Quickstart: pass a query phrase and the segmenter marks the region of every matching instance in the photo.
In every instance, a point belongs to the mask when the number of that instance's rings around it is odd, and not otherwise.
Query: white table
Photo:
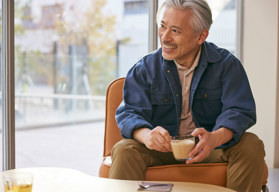
[[[65,168],[40,167],[38,168],[26,168],[11,170],[6,172],[28,172],[34,174],[33,188],[33,192],[84,192],[82,191],[91,192],[136,192],[138,188],[137,182],[138,184],[141,181],[119,180],[102,178],[91,176],[76,170]],[[172,192],[183,192],[187,191],[196,192],[233,192],[233,190],[214,185],[194,183],[184,182],[162,182],[165,183],[173,183]],[[1,178],[0,185],[0,191],[4,191],[3,188],[3,182]],[[3,171],[0,175],[4,173]]]

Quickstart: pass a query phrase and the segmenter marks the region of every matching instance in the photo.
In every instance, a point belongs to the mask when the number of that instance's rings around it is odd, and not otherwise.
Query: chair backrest
[[[104,146],[103,157],[111,155],[111,150],[114,145],[123,138],[121,135],[115,119],[115,114],[116,110],[123,99],[123,89],[125,78],[120,78],[115,80],[108,86],[106,94],[106,104],[105,125]]]

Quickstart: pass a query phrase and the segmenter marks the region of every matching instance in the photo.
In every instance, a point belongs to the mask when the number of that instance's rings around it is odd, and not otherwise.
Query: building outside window
[[[138,14],[143,13],[147,14],[148,12],[148,0],[125,0],[124,3],[124,10],[125,8],[124,14]]]
[[[41,23],[42,27],[47,28],[51,28],[56,26],[56,22],[57,22],[61,19],[63,11],[62,9],[62,5],[58,4],[55,4],[51,5],[46,5],[42,6],[42,10]]]

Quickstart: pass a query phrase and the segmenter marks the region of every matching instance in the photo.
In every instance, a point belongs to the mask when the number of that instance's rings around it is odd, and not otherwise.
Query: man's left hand
[[[233,138],[233,132],[230,130],[226,128],[223,127],[213,132],[209,132],[203,128],[196,128],[192,133],[193,136],[199,137],[199,141],[195,148],[190,152],[189,156],[193,158],[186,161],[186,164],[188,164],[202,161],[203,160],[208,157],[213,150],[217,147],[227,142]]]
[[[209,132],[203,128],[196,128],[192,133],[192,135],[196,137],[197,136],[199,137],[199,141],[194,149],[190,152],[189,156],[193,158],[186,161],[186,164],[194,163],[195,162],[199,162],[203,160],[208,157],[211,152],[215,149],[215,141],[211,132]]]

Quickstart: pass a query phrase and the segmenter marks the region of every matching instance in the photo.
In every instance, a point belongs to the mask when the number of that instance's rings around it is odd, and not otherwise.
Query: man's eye
[[[180,33],[180,31],[176,29],[173,29],[173,32],[176,33]]]

